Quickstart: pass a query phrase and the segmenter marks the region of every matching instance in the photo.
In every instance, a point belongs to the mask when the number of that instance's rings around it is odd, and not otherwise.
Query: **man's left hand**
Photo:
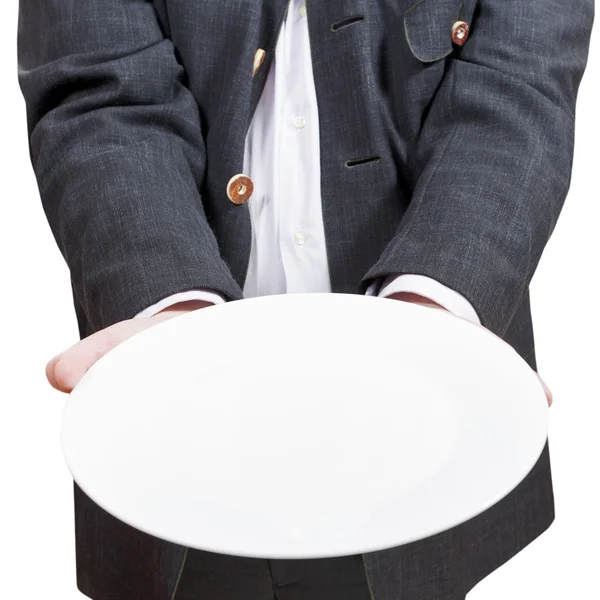
[[[426,297],[410,292],[398,292],[386,297],[391,299],[414,303],[449,312],[447,309]],[[553,402],[553,396],[551,391],[545,383],[538,373],[536,373],[540,382],[541,383],[546,394],[548,404],[549,408]],[[481,325],[468,321],[469,322],[491,333],[491,332]]]

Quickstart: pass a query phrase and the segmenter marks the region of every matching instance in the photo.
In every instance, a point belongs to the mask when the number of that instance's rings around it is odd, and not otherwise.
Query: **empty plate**
[[[70,394],[63,413],[62,448],[73,479],[97,504],[129,525],[169,541],[207,551],[258,558],[322,558],[381,550],[427,537],[459,524],[484,511],[514,489],[536,463],[546,443],[548,414],[546,396],[536,374],[513,348],[488,331],[441,310],[378,297],[326,293],[277,295],[241,300],[201,309],[160,323],[132,337],[96,362]]]

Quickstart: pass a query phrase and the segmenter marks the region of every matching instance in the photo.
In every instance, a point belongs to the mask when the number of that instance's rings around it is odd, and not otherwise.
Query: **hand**
[[[448,310],[426,297],[410,292],[398,292],[386,297],[389,298],[414,303],[442,310]],[[552,405],[553,401],[553,396],[551,391],[538,373],[536,374],[545,392],[549,408]],[[490,333],[488,329],[476,323],[464,319],[470,323],[476,325],[481,328]]]
[[[125,320],[114,324],[85,338],[64,352],[51,359],[46,367],[46,376],[52,387],[62,392],[70,393],[86,372],[94,363],[116,346],[136,334],[160,322],[197,309],[214,305],[209,302],[198,300],[189,300],[171,306],[151,317],[140,318]]]

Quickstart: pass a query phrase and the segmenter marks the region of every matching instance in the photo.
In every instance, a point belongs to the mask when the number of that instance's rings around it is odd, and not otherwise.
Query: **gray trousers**
[[[173,600],[372,600],[361,555],[330,558],[306,559],[262,559],[233,556],[208,552],[189,548]]]

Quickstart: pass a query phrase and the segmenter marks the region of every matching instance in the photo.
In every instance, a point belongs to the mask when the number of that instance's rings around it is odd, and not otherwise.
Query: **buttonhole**
[[[345,166],[349,168],[363,164],[380,160],[380,156],[371,156],[373,157],[369,157],[358,159],[350,159],[345,161]]]
[[[356,16],[348,17],[337,22],[331,25],[331,30],[336,31],[343,28],[353,24],[361,22],[365,20],[364,16],[360,15],[361,16]]]

